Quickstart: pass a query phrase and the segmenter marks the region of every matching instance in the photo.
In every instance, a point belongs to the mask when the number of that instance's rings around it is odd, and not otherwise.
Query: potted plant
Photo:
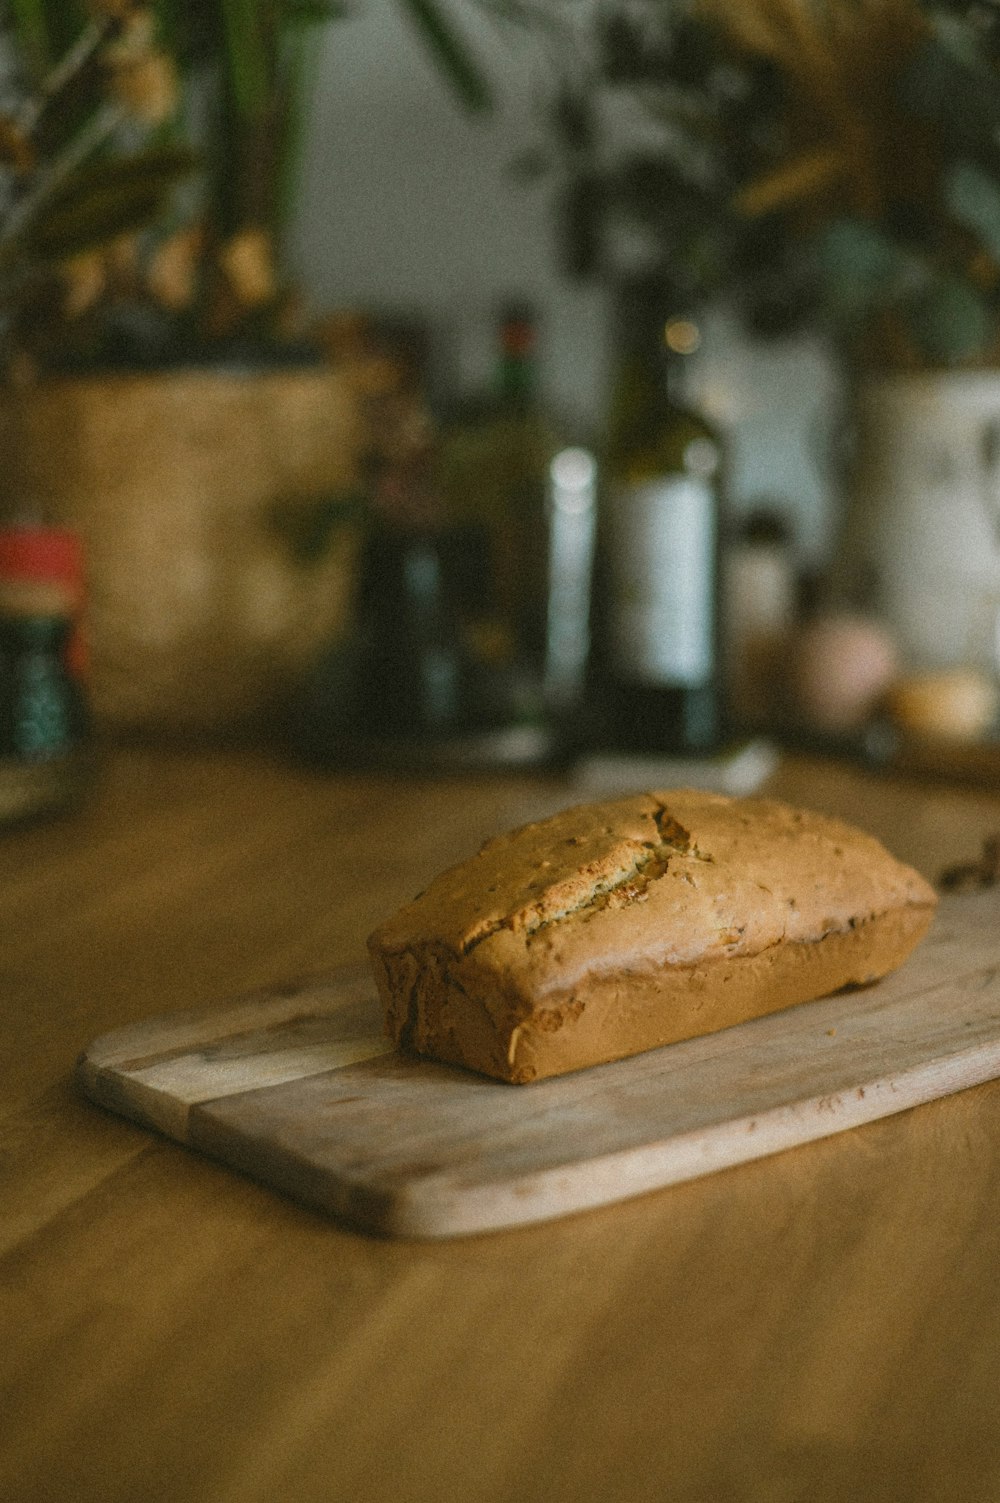
[[[67,118],[81,134],[75,176],[97,175],[111,209],[125,216],[120,172],[111,182],[102,124],[109,109],[131,105],[149,133],[150,170],[161,160],[158,198],[109,233],[53,250],[31,273],[40,291],[7,330],[7,367],[17,375],[1,402],[14,501],[77,525],[88,547],[95,712],[111,727],[226,733],[259,724],[308,655],[344,621],[352,539],[345,533],[306,564],[274,517],[327,506],[356,487],[364,433],[357,395],[364,359],[329,359],[331,343],[309,325],[283,272],[283,231],[296,196],[299,150],[310,99],[309,61],[319,28],[341,15],[336,0],[101,0],[67,7],[65,0],[17,0],[6,15],[22,60],[26,118],[47,113],[50,82],[74,63]],[[452,82],[470,108],[488,104],[488,90],[475,64],[429,0],[404,0]]]
[[[50,37],[29,3],[0,13],[0,41],[14,58],[13,102],[0,116],[0,353],[8,382],[27,381],[44,359],[54,327],[72,324],[82,288],[81,272],[90,258],[101,256],[159,218],[176,183],[194,168],[192,149],[164,134],[163,125],[175,109],[176,79],[171,59],[160,48],[141,11],[98,4],[86,24]]]
[[[640,254],[662,267],[682,298],[729,303],[758,337],[809,329],[826,338],[856,408],[858,444],[845,552],[879,570],[883,608],[916,660],[997,662],[1000,603],[1000,158],[1000,11],[966,0],[680,0],[608,0],[551,99],[546,153],[558,172],[564,226],[576,271],[613,280],[625,255]]]

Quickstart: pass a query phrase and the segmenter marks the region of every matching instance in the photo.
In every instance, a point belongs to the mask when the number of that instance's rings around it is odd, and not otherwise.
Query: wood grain
[[[366,967],[205,1012],[157,1020],[98,1039],[82,1054],[77,1074],[93,1100],[207,1153],[364,1231],[402,1237],[446,1237],[522,1225],[604,1205],[775,1153],[918,1105],[1000,1075],[1000,894],[994,891],[944,900],[931,935],[901,971],[882,982],[643,1055],[521,1089],[393,1051],[381,1031],[382,1009]]]
[[[76,1056],[97,1034],[360,960],[365,933],[441,868],[499,829],[573,800],[572,784],[536,778],[442,780],[310,776],[266,755],[130,751],[108,755],[94,801],[77,817],[3,837],[0,862],[0,1497],[13,1503],[340,1503],[609,1503],[844,1503],[994,1503],[999,1494],[1000,1083],[994,1081],[803,1147],[582,1215],[470,1240],[407,1242],[367,1239],[80,1098],[69,1081]],[[983,836],[1000,829],[998,794],[863,774],[845,765],[789,759],[774,777],[774,792],[862,823],[928,875],[977,854]]]

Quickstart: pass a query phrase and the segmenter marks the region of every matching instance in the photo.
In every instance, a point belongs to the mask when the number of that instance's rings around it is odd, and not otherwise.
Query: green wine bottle
[[[711,424],[684,399],[681,387],[684,362],[700,341],[697,325],[672,313],[670,299],[656,281],[642,281],[626,288],[621,298],[618,365],[608,427],[593,610],[595,625],[594,677],[597,707],[597,738],[604,748],[650,754],[707,751],[718,745],[722,732],[721,678],[718,652],[719,538],[721,444]]]

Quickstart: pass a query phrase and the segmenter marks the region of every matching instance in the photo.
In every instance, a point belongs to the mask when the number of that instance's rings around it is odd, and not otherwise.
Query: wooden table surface
[[[93,800],[79,815],[0,837],[0,1498],[6,1503],[368,1503],[688,1503],[1000,1499],[1000,1082],[753,1164],[609,1208],[533,1228],[446,1243],[387,1243],[364,1238],[80,1099],[70,1079],[77,1052],[96,1035],[129,1021],[358,959],[375,921],[489,833],[572,800],[569,785],[533,778],[432,781],[309,774],[262,754],[130,751],[108,757]],[[863,823],[932,878],[1000,828],[1000,794],[878,778],[832,764],[790,759],[771,780],[773,792]]]

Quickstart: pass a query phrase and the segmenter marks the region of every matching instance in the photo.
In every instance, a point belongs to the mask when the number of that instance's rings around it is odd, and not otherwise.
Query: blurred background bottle
[[[65,529],[27,524],[0,528],[0,823],[11,823],[68,808],[77,802],[90,780],[89,723],[85,681],[86,666],[82,630],[83,578],[81,544],[76,534]]]
[[[721,445],[713,426],[685,399],[685,363],[700,345],[699,325],[676,312],[661,281],[649,277],[624,286],[619,302],[618,361],[609,415],[594,590],[595,648],[592,668],[593,740],[601,749],[652,753],[707,752],[721,743],[723,720],[718,621]]]
[[[494,375],[486,390],[436,401],[427,367],[427,344],[385,324],[371,336],[384,349],[366,409],[371,448],[365,466],[362,532],[351,639],[324,656],[301,690],[293,717],[292,740],[314,760],[352,759],[451,768],[547,765],[568,755],[583,690],[597,469],[590,451],[566,444],[539,396],[536,323],[529,308],[511,305],[497,319]]]
[[[727,717],[742,732],[767,731],[787,720],[787,674],[798,617],[800,581],[795,559],[794,534],[786,505],[763,497],[740,521],[729,528],[723,551],[722,588],[723,657],[725,672]]]
[[[454,579],[466,581],[455,602],[469,679],[471,715],[498,761],[546,762],[562,760],[573,748],[588,648],[589,579],[596,505],[596,465],[590,450],[575,443],[542,397],[538,358],[539,326],[530,305],[512,301],[500,309],[495,330],[495,369],[491,388],[453,404],[441,422],[437,454],[437,475],[443,510],[455,541]]]
[[[465,675],[446,560],[453,551],[434,478],[435,429],[426,399],[427,330],[417,322],[356,318],[349,329],[356,388],[366,436],[357,491],[329,507],[319,546],[339,524],[357,533],[351,612],[347,629],[328,644],[297,687],[290,710],[288,735],[296,751],[319,764],[417,763],[434,756],[464,728],[467,719]]]

